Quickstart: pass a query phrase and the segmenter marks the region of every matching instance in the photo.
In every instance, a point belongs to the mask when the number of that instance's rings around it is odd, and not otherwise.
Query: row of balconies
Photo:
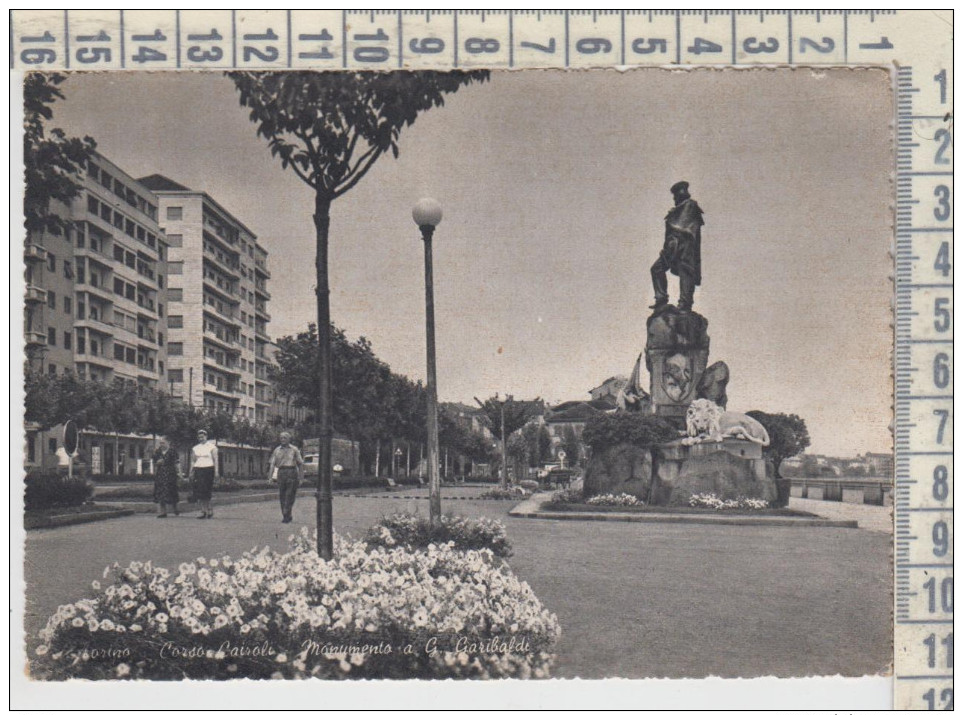
[[[24,260],[29,261],[46,262],[48,253],[44,247],[35,243],[29,243],[25,245],[24,252]]]

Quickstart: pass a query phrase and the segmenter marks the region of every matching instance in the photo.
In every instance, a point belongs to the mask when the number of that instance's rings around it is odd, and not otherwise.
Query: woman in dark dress
[[[179,499],[178,488],[178,459],[176,451],[171,448],[167,439],[162,437],[159,441],[154,457],[155,467],[154,501],[158,504],[158,518],[167,518],[167,507],[172,505],[175,516],[179,513],[177,507]]]

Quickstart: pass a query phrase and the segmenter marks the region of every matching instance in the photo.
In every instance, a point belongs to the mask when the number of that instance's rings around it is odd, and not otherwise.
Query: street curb
[[[537,494],[510,510],[509,516],[517,518],[525,518],[579,521],[604,521],[627,522],[724,525],[737,526],[773,526],[858,528],[858,522],[854,520],[833,520],[817,518],[768,516],[746,517],[687,514],[653,514],[618,512],[557,512],[541,511],[541,505],[550,498],[552,494]]]
[[[372,499],[402,499],[427,500],[431,497],[427,496],[379,494],[346,494],[341,496],[353,498]],[[455,496],[445,496],[443,500],[448,501],[460,500],[467,501],[480,501],[509,502],[514,500],[477,497]]]
[[[276,501],[279,495],[275,492],[271,493],[240,495],[218,499],[216,493],[212,502],[212,506],[215,510],[218,506],[228,506],[238,504]],[[157,505],[153,502],[138,501],[134,502],[112,501],[102,501],[101,504],[107,504],[138,513],[154,513]],[[180,502],[177,509],[182,513],[195,511],[199,509],[199,504],[188,502]]]
[[[133,515],[136,512],[132,509],[119,508],[112,511],[106,511],[59,515],[46,517],[48,523],[28,525],[24,525],[25,530],[32,530],[49,529],[80,524],[89,523]]]

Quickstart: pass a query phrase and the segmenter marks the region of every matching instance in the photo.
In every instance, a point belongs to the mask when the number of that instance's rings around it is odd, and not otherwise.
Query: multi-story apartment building
[[[63,235],[47,233],[27,235],[24,252],[26,281],[25,320],[27,368],[53,374],[72,370],[85,379],[122,382],[153,387],[163,386],[165,378],[166,241],[157,221],[157,200],[150,191],[99,154],[94,156],[78,178],[82,192],[69,206],[57,203],[50,209],[72,223]],[[102,444],[95,439],[89,445],[99,469],[110,475],[144,455],[145,439],[130,435],[121,438],[116,436]],[[56,436],[27,428],[27,467],[51,464],[58,447]]]
[[[171,393],[205,409],[229,412],[238,418],[266,420],[269,398],[264,389],[268,376],[268,315],[267,254],[253,233],[211,197],[156,174],[140,179],[140,183],[156,195],[159,206],[159,224],[165,230],[168,247],[168,382]]]

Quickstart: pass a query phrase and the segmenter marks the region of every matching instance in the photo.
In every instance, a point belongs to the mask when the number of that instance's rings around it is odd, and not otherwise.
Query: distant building
[[[461,403],[443,403],[442,406],[447,412],[461,423],[461,425],[472,432],[481,434],[486,440],[495,440],[494,435],[487,425],[487,419],[482,409]]]
[[[894,475],[894,456],[890,453],[876,453],[867,452],[860,458],[866,464],[869,475],[887,479],[892,479]]]
[[[266,328],[269,321],[267,252],[258,244],[256,235],[205,192],[193,190],[156,173],[139,180],[158,197],[160,225],[165,229],[169,246],[167,326],[170,392],[198,406],[258,422],[266,420],[272,402],[267,390],[270,339]]]
[[[103,382],[117,382],[163,389],[166,379],[165,323],[167,242],[158,222],[158,200],[149,190],[101,155],[95,153],[76,177],[81,192],[69,206],[55,201],[49,209],[72,223],[63,236],[45,232],[28,233],[24,247],[26,286],[24,313],[27,369],[53,375],[74,371],[81,378]],[[87,432],[82,440],[81,452],[95,474],[135,474],[151,438],[134,435],[102,436]],[[56,464],[56,451],[61,448],[59,428],[44,433],[27,423],[25,467],[47,469]]]

